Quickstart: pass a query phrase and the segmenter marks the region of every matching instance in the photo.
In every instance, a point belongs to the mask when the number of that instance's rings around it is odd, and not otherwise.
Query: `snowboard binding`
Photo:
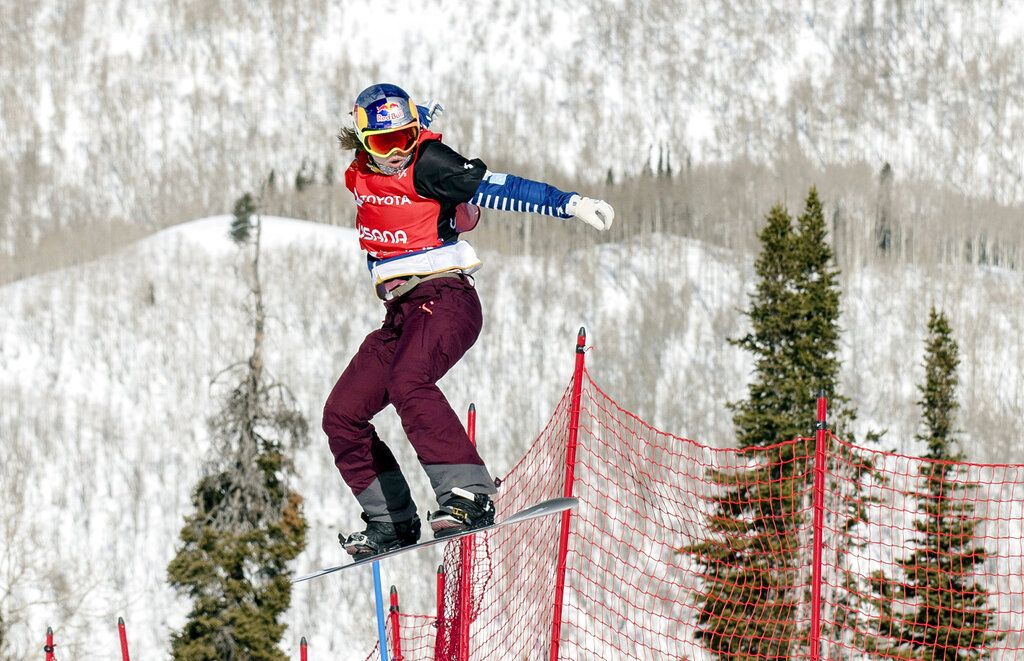
[[[495,518],[495,507],[488,494],[476,494],[460,488],[453,488],[451,498],[435,512],[428,514],[428,520],[436,538],[441,538],[465,531],[492,525]]]
[[[386,552],[413,545],[419,541],[421,530],[421,522],[418,515],[407,521],[397,522],[385,522],[371,521],[366,514],[362,512],[361,516],[368,525],[364,531],[355,532],[346,537],[339,533],[339,541],[348,553],[357,561],[366,559]]]

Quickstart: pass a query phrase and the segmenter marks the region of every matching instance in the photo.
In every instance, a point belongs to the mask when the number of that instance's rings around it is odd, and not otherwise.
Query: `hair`
[[[354,128],[346,126],[340,129],[337,137],[340,149],[344,151],[351,150],[359,151],[364,149]]]

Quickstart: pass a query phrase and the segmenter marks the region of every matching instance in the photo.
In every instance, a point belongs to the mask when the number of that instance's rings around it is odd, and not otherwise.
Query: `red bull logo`
[[[386,101],[379,106],[376,112],[376,122],[379,124],[392,124],[406,119],[404,109],[402,105],[398,103],[390,101]]]

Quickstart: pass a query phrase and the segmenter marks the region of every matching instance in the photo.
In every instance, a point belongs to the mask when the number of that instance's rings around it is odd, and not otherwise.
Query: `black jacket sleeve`
[[[476,192],[487,170],[486,165],[479,159],[466,159],[446,145],[437,140],[427,142],[420,147],[414,170],[413,182],[416,192],[422,196],[437,200],[447,206],[469,201]]]

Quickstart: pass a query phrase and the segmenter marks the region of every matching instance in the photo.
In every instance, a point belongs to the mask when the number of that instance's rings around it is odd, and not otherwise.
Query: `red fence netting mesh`
[[[469,647],[471,659],[523,659],[546,658],[550,640],[560,517],[547,517],[476,535],[471,577],[472,597],[468,612],[471,622]],[[498,515],[516,512],[540,501],[562,495],[565,469],[565,447],[568,430],[571,393],[567,390],[546,427],[517,465],[502,478],[498,493],[494,499]],[[400,617],[401,652],[403,661],[427,659],[459,659],[459,622],[458,593],[460,578],[459,545],[458,541],[447,544],[445,552],[445,600],[443,621],[404,614]],[[389,623],[389,644],[394,650],[391,628]],[[381,658],[375,649],[369,658]]]
[[[395,635],[392,618],[388,617],[386,621],[386,632],[390,661],[399,661],[417,659],[434,659],[433,650],[437,634],[436,617],[421,615],[401,613],[399,619],[399,645],[396,646]],[[365,659],[365,661],[381,658],[378,643]],[[439,655],[437,658],[446,658]]]
[[[822,551],[822,658],[1024,659],[1024,465],[1001,465],[931,460],[856,447],[832,436],[829,449]],[[848,530],[838,525],[858,484],[867,516]]]
[[[469,647],[472,659],[543,658],[549,649],[558,548],[560,517],[551,516],[496,530],[476,536],[471,581],[473,592],[468,612],[471,622]],[[544,500],[563,495],[566,439],[568,435],[571,393],[567,389],[548,424],[523,457],[501,480],[495,503],[499,516],[516,512]],[[439,648],[438,659],[457,659],[459,621],[458,586],[462,569],[457,544],[449,544],[445,554],[445,568],[447,575],[445,612],[449,614],[450,646]]]
[[[571,519],[559,653],[561,659],[900,659],[1024,659],[1024,466],[938,462],[859,448],[828,434],[824,490],[814,493],[815,439],[800,438],[770,447],[742,451],[714,448],[657,430],[615,404],[584,372],[574,491],[581,505]],[[550,653],[560,518],[553,517],[477,535],[471,579],[469,659],[547,659]],[[550,422],[518,464],[505,476],[496,501],[499,516],[562,494],[572,389],[564,394]],[[459,544],[451,543],[445,553],[445,618],[400,615],[401,659],[458,659]],[[816,495],[823,509],[820,584],[814,585],[812,513]],[[815,606],[821,625],[818,637],[810,629]],[[731,510],[740,523],[718,516]]]

